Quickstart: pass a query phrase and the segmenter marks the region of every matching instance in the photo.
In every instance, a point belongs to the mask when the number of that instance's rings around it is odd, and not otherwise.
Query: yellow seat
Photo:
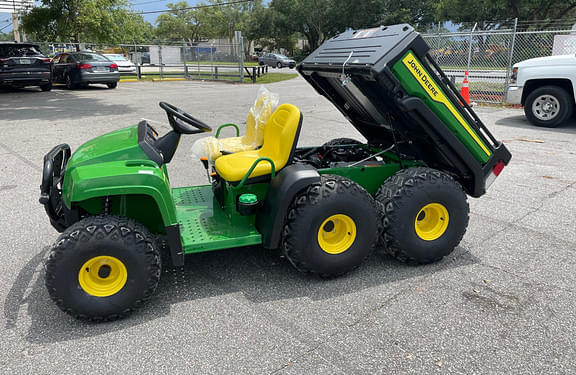
[[[262,86],[254,103],[250,110],[246,120],[246,133],[242,136],[238,136],[238,127],[234,124],[225,124],[220,126],[217,131],[215,137],[207,137],[198,139],[194,144],[192,148],[192,153],[198,157],[206,157],[208,160],[213,161],[222,156],[223,152],[232,153],[257,149],[262,146],[265,126],[278,103],[278,95],[271,92]],[[237,131],[237,137],[218,138],[221,130],[231,126],[235,127]]]
[[[290,160],[293,150],[296,145],[298,135],[302,120],[302,116],[300,111],[296,106],[289,104],[281,104],[274,112],[266,124],[264,131],[263,145],[260,149],[245,151],[223,156],[217,159],[215,163],[215,167],[218,174],[225,180],[231,182],[238,182],[246,175],[250,168],[257,159],[265,157],[270,158],[273,162],[277,172],[283,168]],[[252,178],[267,175],[271,173],[271,165],[267,162],[263,161],[258,164],[248,178]]]

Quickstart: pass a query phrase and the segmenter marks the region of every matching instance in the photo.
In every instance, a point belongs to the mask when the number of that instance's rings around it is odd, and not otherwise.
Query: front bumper
[[[509,104],[521,104],[522,97],[523,91],[523,86],[509,86],[506,95],[506,99],[505,101]]]
[[[44,157],[44,163],[42,177],[42,182],[40,188],[41,195],[39,201],[44,207],[52,225],[57,231],[62,232],[69,226],[70,218],[70,213],[68,209],[65,205],[62,199],[62,187],[67,163],[71,155],[70,147],[66,144],[62,144],[55,147],[48,153]]]

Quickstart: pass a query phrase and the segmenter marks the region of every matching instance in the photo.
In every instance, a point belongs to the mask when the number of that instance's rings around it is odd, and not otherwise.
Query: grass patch
[[[501,67],[479,66],[472,66],[471,65],[470,70],[478,70],[499,71],[505,71],[508,69],[505,67]],[[441,69],[444,70],[460,70],[464,71],[464,70],[468,69],[468,67],[464,65],[440,65]]]
[[[291,73],[287,74],[283,73],[268,73],[256,79],[256,83],[263,84],[273,83],[293,79],[299,75],[296,73]],[[190,74],[189,79],[192,80],[215,80],[214,74],[207,73],[205,74]],[[147,75],[142,75],[140,81],[162,80],[161,79],[159,74],[149,74]],[[239,82],[239,76],[227,76],[220,74],[218,80],[227,81],[232,81]],[[177,78],[184,78],[184,74],[180,75],[164,75],[164,79]],[[121,75],[120,79],[123,80],[127,79],[130,80],[136,79],[136,76],[130,75]],[[244,79],[244,83],[252,83],[252,79],[245,76]]]

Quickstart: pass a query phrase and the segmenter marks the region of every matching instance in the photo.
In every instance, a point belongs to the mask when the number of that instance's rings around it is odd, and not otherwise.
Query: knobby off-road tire
[[[400,171],[386,180],[376,194],[376,200],[381,204],[380,209],[382,221],[382,232],[379,244],[384,246],[386,252],[400,261],[413,264],[425,264],[437,261],[451,253],[460,242],[466,231],[469,219],[469,208],[466,195],[459,183],[450,176],[437,170],[421,167],[413,167]]]
[[[319,183],[308,186],[295,197],[288,211],[287,218],[283,231],[282,248],[287,259],[301,272],[317,274],[323,277],[335,277],[346,273],[358,267],[373,251],[377,239],[378,217],[376,204],[370,195],[361,186],[346,178],[333,175],[323,175]]]
[[[139,306],[153,294],[159,282],[161,271],[161,259],[154,238],[144,226],[134,220],[123,217],[102,215],[86,218],[76,223],[64,231],[52,248],[46,264],[46,286],[51,297],[60,309],[77,318],[95,321],[112,320],[126,316]]]
[[[525,114],[529,121],[536,126],[552,128],[556,127],[566,122],[573,112],[574,101],[569,93],[561,87],[555,86],[544,86],[534,90],[527,96],[524,107]]]

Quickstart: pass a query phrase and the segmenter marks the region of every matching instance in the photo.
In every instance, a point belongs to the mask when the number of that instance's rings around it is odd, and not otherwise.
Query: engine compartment
[[[318,147],[304,148],[299,148],[295,150],[294,159],[294,163],[302,163],[311,165],[318,169],[329,168],[344,163],[348,164],[351,163],[365,161],[380,161],[378,157],[369,148],[369,146],[358,141],[350,139],[337,139]]]

